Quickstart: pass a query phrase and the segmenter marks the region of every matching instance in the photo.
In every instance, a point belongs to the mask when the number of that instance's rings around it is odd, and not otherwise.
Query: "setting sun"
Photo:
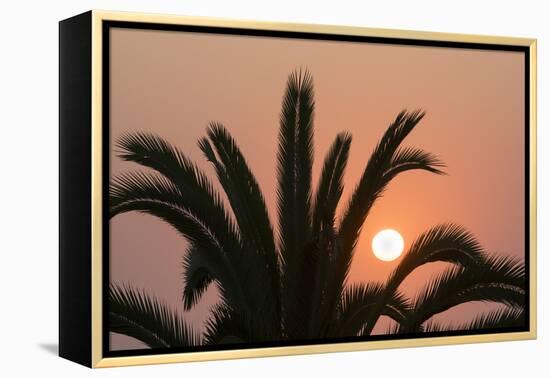
[[[374,237],[372,241],[372,249],[375,256],[379,259],[383,261],[392,261],[398,258],[402,254],[404,247],[404,239],[398,231],[391,229],[385,229],[378,232]]]

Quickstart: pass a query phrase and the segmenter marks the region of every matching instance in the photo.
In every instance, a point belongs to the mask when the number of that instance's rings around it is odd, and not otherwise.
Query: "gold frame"
[[[536,339],[536,190],[536,39],[413,31],[327,25],[282,23],[251,21],[153,14],[100,11],[93,10],[92,15],[92,258],[92,367],[107,367],[182,362],[305,354],[394,348]],[[530,243],[529,260],[531,265],[530,274],[530,331],[496,334],[453,336],[412,339],[355,342],[351,343],[326,344],[261,348],[135,356],[125,357],[102,357],[102,230],[102,51],[102,21],[128,21],[132,22],[227,27],[262,30],[307,32],[325,34],[368,36],[407,39],[523,46],[529,48],[530,58],[530,102],[529,106],[530,128]]]

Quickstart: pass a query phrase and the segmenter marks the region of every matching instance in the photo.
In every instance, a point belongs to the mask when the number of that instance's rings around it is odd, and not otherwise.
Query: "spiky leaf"
[[[156,299],[149,296],[144,291],[139,291],[128,286],[111,285],[109,289],[109,328],[111,332],[123,334],[139,340],[152,348],[166,348],[182,346],[195,346],[201,344],[201,339],[198,333],[171,309]]]

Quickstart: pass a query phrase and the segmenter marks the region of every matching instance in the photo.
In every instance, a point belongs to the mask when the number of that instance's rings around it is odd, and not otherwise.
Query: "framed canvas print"
[[[95,367],[525,339],[536,338],[536,197],[535,193],[536,41],[532,39],[449,34],[333,26],[290,24],[92,11],[60,22],[60,356]]]

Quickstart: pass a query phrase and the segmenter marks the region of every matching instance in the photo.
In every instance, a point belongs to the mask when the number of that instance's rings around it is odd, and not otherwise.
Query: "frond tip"
[[[333,229],[334,225],[336,210],[340,200],[344,187],[343,180],[345,169],[347,164],[352,137],[350,133],[339,133],[335,139],[329,151],[326,156],[318,186],[314,205],[313,216],[313,230],[314,234],[327,229]]]
[[[281,255],[283,264],[287,263],[290,255],[297,253],[298,249],[302,248],[309,236],[309,231],[311,212],[310,206],[313,157],[313,139],[314,95],[313,78],[308,71],[299,70],[291,73],[287,81],[280,118],[279,142],[277,159],[278,163],[278,189],[277,193],[278,201],[279,228]]]
[[[191,244],[183,258],[182,266],[184,273],[183,307],[187,311],[191,309],[201,298],[209,286],[214,280],[214,278],[209,268],[208,260],[203,257],[206,254],[195,244]]]

